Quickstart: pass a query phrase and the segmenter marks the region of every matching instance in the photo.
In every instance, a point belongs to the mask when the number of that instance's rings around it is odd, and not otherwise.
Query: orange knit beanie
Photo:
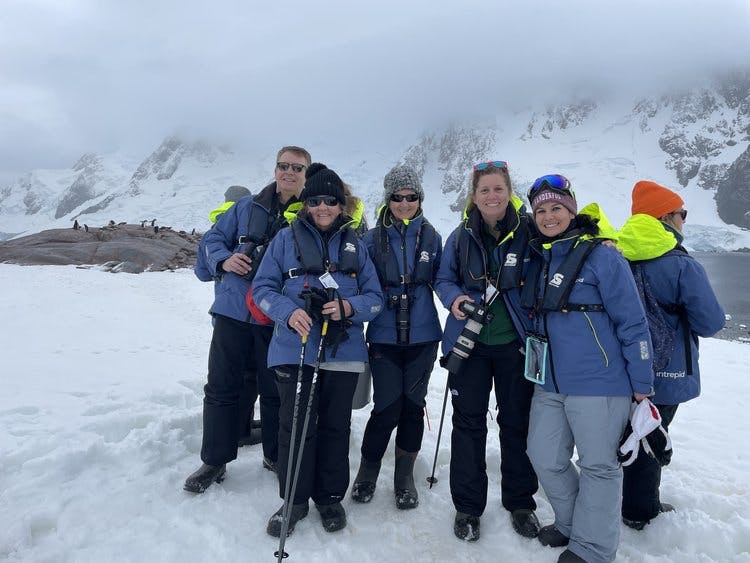
[[[636,183],[632,192],[632,214],[648,214],[658,219],[664,215],[681,208],[684,204],[683,199],[675,192],[657,184],[655,182],[642,180]]]

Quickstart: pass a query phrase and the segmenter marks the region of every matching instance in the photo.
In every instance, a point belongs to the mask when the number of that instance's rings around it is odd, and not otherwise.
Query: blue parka
[[[274,331],[268,353],[268,367],[298,363],[302,344],[300,335],[288,327],[288,319],[296,308],[304,308],[304,301],[299,295],[307,287],[323,287],[317,276],[303,274],[286,280],[284,274],[302,266],[297,257],[297,250],[291,226],[281,230],[271,242],[263,258],[253,282],[253,296],[256,303],[275,323]],[[349,301],[354,314],[348,318],[353,323],[347,330],[348,339],[339,345],[335,358],[330,357],[330,347],[326,351],[326,361],[367,361],[367,352],[363,331],[363,323],[372,319],[382,311],[383,299],[375,268],[362,241],[357,238],[359,271],[355,277],[336,271],[330,273],[339,286],[338,291],[341,298]],[[322,327],[318,323],[314,323],[305,348],[304,364],[315,365]],[[298,216],[296,220],[320,251],[325,254],[323,237],[306,216]],[[327,245],[327,254],[333,262],[338,260],[343,230],[351,227],[351,222],[345,224],[332,234]]]
[[[628,263],[616,250],[599,244],[588,255],[570,291],[568,302],[589,305],[603,305],[602,311],[550,311],[543,314],[532,315],[529,325],[533,332],[546,336],[548,340],[547,373],[543,388],[549,392],[581,396],[630,396],[635,392],[647,394],[651,392],[653,380],[650,336],[646,319]],[[537,280],[528,279],[526,283],[536,283],[536,295],[542,297],[547,279],[551,282],[568,254],[578,242],[591,236],[574,230],[549,243],[537,238],[530,242],[532,260],[542,260],[544,274]],[[616,236],[613,230],[604,227],[604,221],[599,220],[600,236],[611,239]]]
[[[456,298],[462,295],[469,295],[477,304],[482,301],[483,295],[481,290],[469,290],[461,281],[465,276],[488,271],[486,251],[481,239],[481,215],[475,207],[464,214],[464,220],[449,236],[444,247],[435,282],[435,291],[443,306],[449,310]],[[523,203],[517,196],[512,196],[508,206],[507,212],[512,214],[509,232],[494,250],[496,263],[500,264],[513,263],[524,269],[527,260],[528,249],[525,244],[522,255],[508,256],[508,250],[514,238],[520,235],[519,229],[528,229],[529,222],[521,220],[526,213]],[[502,298],[516,330],[520,335],[524,334],[523,322],[520,316],[520,294],[518,286],[502,292]],[[465,324],[464,320],[458,320],[449,312],[442,340],[442,351],[445,356],[450,352]],[[458,254],[457,241],[459,235],[467,238],[480,252],[482,263],[464,264]],[[476,252],[471,256],[479,256]]]
[[[630,217],[618,234],[618,244],[627,260],[642,261],[644,275],[650,284],[652,292],[657,302],[663,305],[675,305],[683,308],[684,316],[664,310],[665,319],[674,330],[674,349],[667,367],[663,370],[655,373],[654,385],[656,394],[651,400],[657,404],[678,404],[697,397],[700,393],[700,383],[698,337],[711,337],[723,328],[725,323],[725,314],[712,289],[704,268],[681,248],[682,236],[668,225],[648,215],[638,214]],[[685,347],[686,339],[690,346],[691,370],[686,369],[687,356]],[[672,252],[677,247],[683,251]]]
[[[386,230],[391,252],[396,258],[399,274],[413,276],[417,257],[418,236],[425,220],[420,210],[418,216],[404,222],[395,221],[387,206],[383,206],[380,211],[378,221]],[[409,344],[417,344],[441,340],[442,332],[434,301],[432,286],[425,284],[417,284],[409,291],[410,307]],[[397,345],[396,323],[396,308],[388,306],[390,297],[400,297],[403,286],[387,287],[384,280],[380,279],[385,301],[384,311],[368,323],[366,342]],[[436,231],[431,248],[422,248],[427,254],[422,258],[433,262],[431,285],[434,281],[442,252],[442,239]],[[365,232],[363,240],[372,259],[376,263],[379,252],[378,227]],[[404,258],[406,262],[406,272],[404,268]]]
[[[262,189],[258,194],[244,197],[239,200],[218,218],[217,222],[204,236],[204,267],[217,282],[215,290],[215,299],[210,310],[210,314],[218,314],[245,322],[257,324],[250,314],[246,304],[246,295],[251,283],[235,273],[219,270],[219,265],[235,253],[244,251],[249,242],[240,242],[240,237],[245,237],[249,234],[251,217],[253,227],[265,230],[264,234],[270,238],[275,233],[269,232],[265,225],[270,225],[275,219],[271,214],[271,205],[276,189],[275,182]]]

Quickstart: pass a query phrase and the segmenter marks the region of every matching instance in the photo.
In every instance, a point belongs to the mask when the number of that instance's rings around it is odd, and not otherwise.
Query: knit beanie
[[[542,188],[542,190],[536,194],[531,202],[532,210],[535,213],[538,208],[544,203],[552,201],[559,203],[575,215],[577,215],[577,203],[572,191],[562,191],[549,188]]]
[[[403,165],[399,165],[392,168],[384,177],[384,203],[387,205],[392,194],[402,189],[409,189],[414,191],[419,197],[420,203],[424,198],[424,192],[418,174],[411,168]]]
[[[332,196],[336,198],[340,204],[346,205],[346,197],[343,183],[339,176],[332,170],[320,163],[313,163],[306,169],[306,182],[300,198],[303,201],[311,197],[320,196]]]
[[[228,188],[225,193],[225,202],[235,202],[242,198],[246,196],[251,195],[251,193],[246,187],[238,185],[233,185]]]
[[[658,219],[663,216],[680,208],[684,205],[684,201],[677,193],[654,182],[642,180],[636,183],[632,192],[632,214],[646,214]]]

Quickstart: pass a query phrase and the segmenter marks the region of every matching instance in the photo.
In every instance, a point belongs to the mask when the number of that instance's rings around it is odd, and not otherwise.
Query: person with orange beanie
[[[652,181],[643,180],[636,183],[632,192],[632,215],[618,233],[618,246],[632,265],[637,284],[647,287],[660,308],[667,326],[665,331],[660,334],[651,327],[654,350],[654,396],[650,399],[660,412],[663,428],[668,428],[680,404],[698,396],[700,392],[700,378],[698,362],[698,337],[711,337],[724,327],[725,319],[724,312],[712,289],[704,269],[682,246],[683,237],[682,232],[688,214],[683,198],[675,192]],[[635,461],[624,469],[622,515],[623,523],[639,531],[660,513],[673,511],[674,507],[660,501],[659,489],[662,467],[654,457],[640,454]],[[663,361],[656,361],[661,354]]]

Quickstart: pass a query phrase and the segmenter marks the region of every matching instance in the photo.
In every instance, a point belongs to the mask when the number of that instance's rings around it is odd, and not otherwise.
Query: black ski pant
[[[349,484],[349,444],[352,400],[356,387],[358,374],[353,372],[332,371],[319,369],[304,445],[302,459],[293,504],[306,503],[311,497],[316,504],[325,505],[340,502],[344,497]],[[294,455],[291,475],[287,475],[298,373],[298,366],[287,365],[276,367],[276,373],[281,403],[279,413],[279,455],[278,460],[279,494],[283,499],[287,477],[293,477],[298,456],[314,368],[310,366],[304,366],[297,416],[296,438],[294,442]]]
[[[523,377],[524,359],[519,341],[501,345],[484,345],[478,342],[459,375],[449,374],[453,410],[451,444],[450,483],[452,498],[457,511],[480,517],[486,506],[488,481],[486,467],[487,416],[490,392],[493,384],[497,403],[501,458],[500,464],[502,504],[508,511],[537,508],[533,496],[538,488],[537,478],[526,452],[530,407],[534,385]]]
[[[362,458],[374,462],[381,460],[386,450],[394,428],[397,429],[395,443],[398,448],[407,452],[418,452],[421,447],[424,429],[423,411],[430,376],[437,354],[438,341],[406,346],[373,343],[369,345],[369,363],[373,379],[374,397],[374,406],[366,426],[361,449]]]
[[[251,324],[220,315],[214,315],[214,328],[209,353],[207,383],[204,387],[203,434],[201,458],[204,463],[211,465],[220,465],[236,459],[238,438],[244,431],[257,395],[257,378],[255,357],[253,345],[253,333]]]
[[[633,521],[648,521],[656,517],[659,513],[661,504],[659,491],[661,476],[661,465],[651,456],[646,454],[641,447],[638,457],[631,465],[623,467],[623,490],[622,517]],[[675,415],[678,405],[655,405],[659,411],[662,419],[662,425],[666,431]]]
[[[254,345],[257,373],[257,386],[260,397],[260,413],[262,424],[262,444],[263,454],[266,459],[275,463],[278,458],[279,411],[280,403],[279,392],[277,387],[275,371],[268,368],[267,363],[268,348],[273,334],[273,325],[253,325]]]

